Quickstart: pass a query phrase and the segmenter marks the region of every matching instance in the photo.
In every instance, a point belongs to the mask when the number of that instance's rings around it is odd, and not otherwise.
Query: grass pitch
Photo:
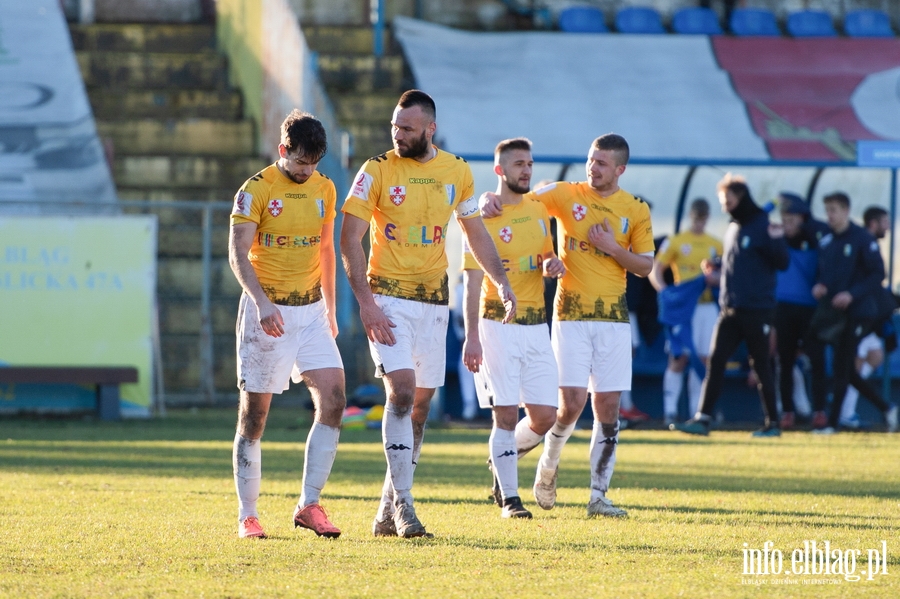
[[[587,520],[589,431],[577,431],[562,456],[557,507],[547,512],[535,506],[530,490],[537,454],[527,456],[519,465],[523,502],[535,515],[534,521],[504,521],[488,499],[490,477],[485,465],[488,430],[428,429],[414,488],[418,514],[436,539],[374,539],[370,528],[385,470],[379,431],[343,431],[335,467],[322,502],[344,534],[337,540],[318,539],[311,531],[293,528],[291,514],[297,499],[309,413],[274,406],[263,443],[263,478],[259,517],[271,538],[245,541],[236,537],[236,501],[230,468],[235,411],[173,412],[165,420],[113,422],[11,419],[0,420],[0,595],[7,597],[501,597],[900,597],[900,434],[844,434],[826,438],[795,432],[778,439],[751,439],[746,432],[714,432],[710,438],[693,438],[671,432],[631,430],[622,431],[611,498],[631,514],[627,519]],[[809,564],[813,540],[819,550],[829,542],[829,573],[814,574],[817,564]],[[869,565],[869,553],[887,548],[887,561]],[[799,554],[799,572],[786,573]],[[780,551],[782,572],[773,575]]]

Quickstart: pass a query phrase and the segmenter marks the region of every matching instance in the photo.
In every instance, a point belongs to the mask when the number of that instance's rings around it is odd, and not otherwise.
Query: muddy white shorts
[[[241,294],[236,328],[237,346],[237,366],[238,388],[255,393],[279,393],[288,389],[291,378],[296,384],[302,381],[301,374],[306,371],[324,368],[343,368],[342,360],[330,328],[323,300],[304,306],[277,306],[284,321],[284,335],[278,338],[270,336],[263,331],[260,325],[257,307],[247,294]]]
[[[436,388],[444,385],[446,366],[446,338],[450,307],[375,294],[374,300],[384,313],[396,326],[392,330],[396,343],[392,347],[369,340],[370,352],[376,367],[376,376],[380,377],[387,373],[403,369],[414,369],[416,378],[416,386],[420,388]]]
[[[497,406],[514,406],[528,404],[547,405],[555,408],[558,404],[558,372],[550,341],[549,328],[544,324],[530,325],[506,324],[483,318],[479,322],[479,332],[483,353],[483,361],[479,372],[475,374],[476,389],[480,407],[487,409]]]
[[[586,387],[593,391],[600,392],[631,390],[632,365],[631,326],[626,322],[586,321],[562,321],[554,320],[553,324],[552,345],[559,369],[559,387]]]

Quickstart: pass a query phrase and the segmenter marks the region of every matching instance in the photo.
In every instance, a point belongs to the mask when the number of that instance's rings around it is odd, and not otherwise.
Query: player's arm
[[[651,284],[658,293],[667,287],[667,285],[664,279],[664,273],[667,265],[662,263],[659,259],[655,259],[650,273],[648,279]]]
[[[228,251],[230,266],[243,290],[253,300],[257,307],[260,325],[265,333],[274,337],[281,337],[284,332],[284,322],[281,314],[276,305],[271,302],[262,289],[255,271],[248,257],[257,229],[256,223],[250,222],[235,223],[230,227]]]
[[[333,337],[337,337],[339,331],[336,319],[335,270],[336,266],[336,257],[334,245],[334,220],[323,224],[321,232],[320,258],[321,280],[321,286],[329,322]]]
[[[366,269],[367,261],[362,245],[362,239],[369,227],[369,222],[345,212],[341,229],[340,245],[343,264],[352,290],[360,307],[360,316],[368,338],[372,341],[391,346],[395,344],[396,340],[391,330],[395,325],[385,315],[375,302],[366,277]]]
[[[613,258],[622,268],[640,277],[645,277],[649,275],[653,267],[653,257],[652,252],[644,254],[636,254],[618,244],[608,218],[604,218],[603,223],[593,225],[589,231],[589,240],[596,248]]]
[[[479,210],[484,218],[494,218],[498,216],[502,213],[502,205],[499,197],[496,193],[488,191],[483,193],[479,198]]]
[[[509,323],[515,318],[516,308],[516,299],[498,253],[491,238],[480,217],[457,219],[465,235],[470,249],[476,260],[493,284],[497,287],[500,298],[504,305],[506,313],[502,323]]]
[[[475,269],[465,269],[463,274],[464,286],[464,308],[465,340],[463,346],[463,362],[470,372],[478,372],[483,359],[483,352],[478,329],[479,316],[478,311],[482,283],[484,276],[483,271]]]

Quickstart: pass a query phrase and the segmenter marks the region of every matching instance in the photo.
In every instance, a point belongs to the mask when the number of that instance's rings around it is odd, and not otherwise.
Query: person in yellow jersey
[[[722,255],[722,242],[705,231],[710,212],[709,202],[702,198],[697,198],[691,203],[689,211],[689,228],[666,239],[657,254],[649,279],[658,293],[667,287],[664,277],[665,268],[670,268],[676,285],[704,276],[702,265],[704,261],[711,261]],[[684,347],[674,339],[670,339],[668,345],[669,358],[663,377],[663,388],[664,416],[666,426],[678,421],[678,401],[682,392],[684,371],[688,364],[690,348]],[[708,360],[714,325],[718,317],[718,306],[708,285],[702,292],[690,320],[691,328],[690,337],[696,358],[705,366]],[[688,374],[688,385],[689,413],[694,415],[699,404],[701,377],[692,367]],[[717,285],[715,278],[711,277],[710,285]]]
[[[326,133],[321,123],[312,115],[295,110],[282,122],[278,161],[247,180],[234,197],[229,240],[229,263],[243,289],[237,320],[237,374],[240,393],[239,414],[233,452],[234,477],[239,503],[239,536],[266,538],[257,513],[261,474],[261,441],[273,395],[289,388],[289,379],[307,384],[315,406],[315,420],[307,437],[301,495],[293,516],[295,527],[309,528],[319,536],[334,537],[341,535],[318,502],[336,456],[342,413],[346,403],[343,364],[334,338],[338,332],[335,317],[335,252],[333,238],[336,198],[334,183],[315,169],[327,150]]]
[[[431,397],[436,388],[443,385],[446,366],[445,345],[449,314],[448,264],[445,241],[449,220],[454,213],[477,260],[499,291],[507,322],[516,315],[516,299],[495,248],[479,214],[471,171],[464,159],[436,148],[431,142],[436,130],[436,109],[432,98],[420,90],[409,90],[401,96],[391,118],[393,150],[365,161],[356,177],[342,209],[344,215],[340,243],[345,270],[358,304],[378,377],[383,377],[387,397],[382,425],[387,471],[381,501],[372,526],[375,536],[419,537],[429,535],[416,515],[411,492],[414,468],[419,456]],[[371,248],[367,262],[361,239],[368,228]]]
[[[493,426],[489,440],[489,463],[494,476],[494,500],[502,509],[501,516],[505,518],[531,518],[532,514],[524,507],[518,492],[517,460],[536,447],[556,421],[558,372],[556,362],[552,352],[543,296],[543,276],[560,278],[566,270],[554,253],[548,212],[544,205],[533,199],[522,199],[529,190],[533,163],[530,141],[522,137],[501,141],[496,148],[494,171],[499,178],[497,194],[502,206],[502,215],[484,221],[506,270],[517,299],[517,315],[514,321],[503,325],[505,311],[496,289],[485,276],[468,248],[464,248],[463,262],[465,285],[465,340],[462,357],[468,369],[475,373],[476,387],[480,407],[493,410]],[[526,416],[519,422],[518,411],[520,404],[524,405]]]
[[[618,179],[625,171],[629,156],[629,146],[622,136],[610,132],[594,140],[589,150],[586,165],[587,180],[579,183],[555,183],[539,189],[529,196],[541,201],[559,224],[559,253],[566,270],[556,292],[552,342],[559,369],[559,405],[557,420],[546,437],[533,488],[538,505],[545,510],[555,505],[558,467],[561,451],[574,430],[587,401],[588,388],[592,391],[593,430],[590,453],[591,490],[587,516],[626,516],[626,511],[615,506],[607,496],[615,462],[619,428],[619,393],[631,388],[631,331],[625,298],[626,270],[644,278],[652,269],[654,247],[649,208],[645,202],[619,188]],[[487,219],[500,213],[498,197],[485,194],[482,202],[483,214]]]

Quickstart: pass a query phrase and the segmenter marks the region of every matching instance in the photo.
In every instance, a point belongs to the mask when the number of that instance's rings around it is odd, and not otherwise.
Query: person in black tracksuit
[[[777,410],[774,377],[770,359],[769,340],[775,304],[776,271],[786,269],[789,264],[788,249],[783,237],[784,231],[780,226],[769,223],[768,214],[755,204],[744,180],[728,174],[718,185],[718,196],[723,207],[733,218],[725,233],[719,301],[721,310],[715,329],[708,370],[702,385],[699,411],[691,420],[671,427],[690,434],[707,435],[716,403],[723,389],[726,364],[742,340],[746,343],[753,367],[758,377],[758,387],[765,417],[765,425],[753,436],[779,436],[780,432]]]
[[[897,408],[883,400],[874,389],[855,372],[855,360],[858,344],[870,332],[880,312],[876,299],[881,291],[881,282],[884,277],[884,265],[877,242],[870,233],[849,220],[850,199],[846,194],[838,192],[825,196],[824,201],[831,233],[821,239],[819,253],[819,273],[816,285],[811,289],[816,300],[827,301],[835,308],[846,311],[846,323],[833,348],[832,370],[833,374],[833,401],[827,427],[815,429],[814,432],[830,434],[836,431],[847,386],[851,383],[884,413],[889,429],[896,430]],[[824,397],[812,397],[816,406],[824,406]]]

